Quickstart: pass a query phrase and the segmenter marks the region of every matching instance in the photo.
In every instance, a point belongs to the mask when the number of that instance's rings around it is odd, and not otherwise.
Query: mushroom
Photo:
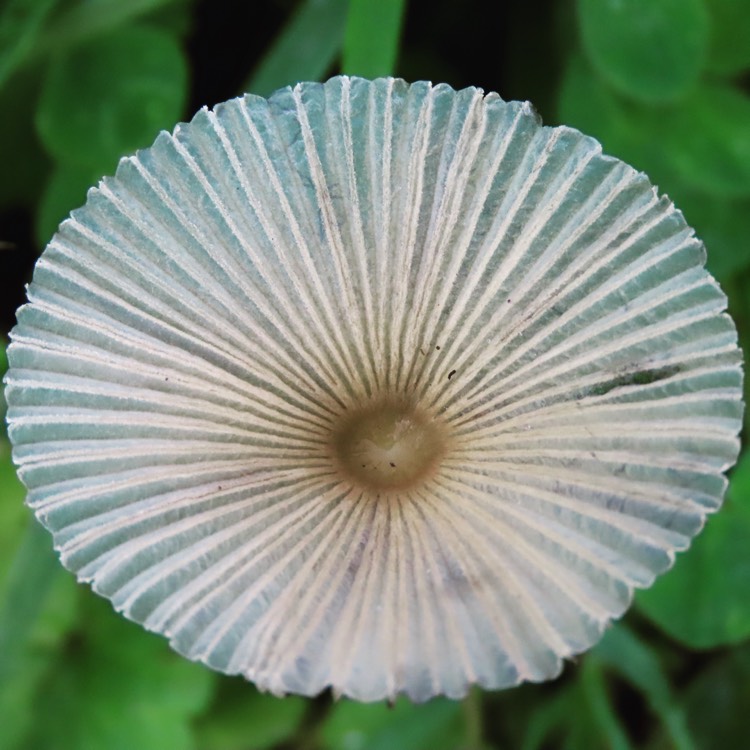
[[[414,700],[464,695],[471,683],[495,689],[556,676],[564,660],[590,647],[629,604],[634,588],[650,586],[722,503],[726,471],[737,458],[741,417],[741,357],[723,293],[704,268],[705,249],[670,201],[644,177],[574,129],[543,127],[529,104],[442,85],[339,77],[280,90],[267,100],[249,95],[203,111],[122,163],[61,226],[40,259],[11,339],[6,395],[13,454],[35,515],[50,530],[62,563],[129,618],[168,638],[178,652],[274,692],[313,695],[327,687],[365,702],[404,693]]]

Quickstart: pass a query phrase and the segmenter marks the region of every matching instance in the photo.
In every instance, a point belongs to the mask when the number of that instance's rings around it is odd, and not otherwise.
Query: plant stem
[[[480,688],[473,686],[463,701],[462,705],[466,729],[466,738],[464,746],[464,750],[480,750],[484,747],[483,734],[482,697],[482,693]]]

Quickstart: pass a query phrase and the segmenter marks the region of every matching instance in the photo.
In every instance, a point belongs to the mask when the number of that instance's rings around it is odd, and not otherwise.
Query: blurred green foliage
[[[341,66],[343,73],[368,78],[375,78],[386,75],[391,75],[395,67],[401,24],[404,8],[404,0],[350,0],[346,27],[343,42]]]
[[[30,731],[29,746],[34,747],[79,750],[83,748],[105,748],[109,750],[133,750],[137,748],[169,748],[173,750],[187,750],[195,746],[190,720],[208,707],[215,684],[216,675],[196,664],[174,656],[161,638],[143,633],[140,627],[118,617],[112,617],[109,603],[94,597],[87,597],[82,604],[82,618],[86,625],[74,642],[57,654],[36,695],[35,715],[44,715],[44,722],[35,722]]]
[[[7,439],[0,440],[0,750],[272,750],[403,750],[508,747],[536,750],[555,748],[738,748],[747,746],[746,712],[750,696],[750,455],[744,455],[732,476],[727,503],[691,548],[652,589],[638,594],[634,610],[557,682],[498,693],[473,693],[464,705],[441,699],[417,707],[401,699],[393,706],[264,696],[242,680],[216,675],[173,654],[164,641],[123,620],[60,568],[50,548],[48,535],[32,524],[23,505],[23,488],[13,472]],[[503,4],[496,30],[508,44],[485,52],[484,68],[503,67],[498,93],[538,99],[546,119],[575,126],[599,139],[604,149],[646,172],[677,204],[708,245],[708,266],[723,284],[746,352],[750,343],[750,4],[747,0],[563,0],[529,5],[520,0]],[[5,0],[0,10],[0,158],[6,178],[0,182],[0,212],[20,210],[32,216],[37,245],[42,247],[64,215],[84,201],[87,188],[114,169],[120,156],[150,144],[159,130],[190,116],[191,79],[200,73],[197,55],[207,3],[178,0]],[[494,22],[489,3],[471,2],[463,15],[457,3],[355,0],[273,0],[280,23],[263,48],[247,50],[247,63],[236,79],[260,96],[300,79],[319,79],[338,71],[369,76],[392,73],[436,79],[454,76],[476,33]],[[0,347],[0,374],[8,366]]]
[[[637,100],[660,103],[681,97],[694,86],[706,62],[709,31],[706,8],[702,0],[579,0],[579,15],[582,43],[588,57],[598,74],[619,92]]]

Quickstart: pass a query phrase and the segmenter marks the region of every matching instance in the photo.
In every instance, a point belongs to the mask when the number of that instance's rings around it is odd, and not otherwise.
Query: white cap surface
[[[530,107],[471,89],[343,78],[281,90],[268,100],[248,96],[205,111],[121,164],[62,225],[39,261],[9,349],[8,417],[15,458],[36,516],[52,533],[63,563],[130,618],[168,637],[177,651],[225,672],[242,674],[264,689],[313,695],[328,686],[355,698],[462,696],[472,682],[493,689],[556,676],[564,658],[590,647],[630,602],[633,588],[650,585],[721,503],[741,424],[741,357],[723,293],[704,268],[704,248],[666,197],[660,197],[644,175],[601,153],[598,143],[569,128],[543,128]]]

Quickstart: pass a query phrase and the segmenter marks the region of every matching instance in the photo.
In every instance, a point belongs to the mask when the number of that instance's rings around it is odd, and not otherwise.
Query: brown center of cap
[[[348,476],[366,489],[377,490],[406,490],[425,479],[435,467],[444,453],[445,445],[441,429],[433,420],[412,407],[392,404],[370,406],[347,415],[334,439],[335,454],[343,470]]]

